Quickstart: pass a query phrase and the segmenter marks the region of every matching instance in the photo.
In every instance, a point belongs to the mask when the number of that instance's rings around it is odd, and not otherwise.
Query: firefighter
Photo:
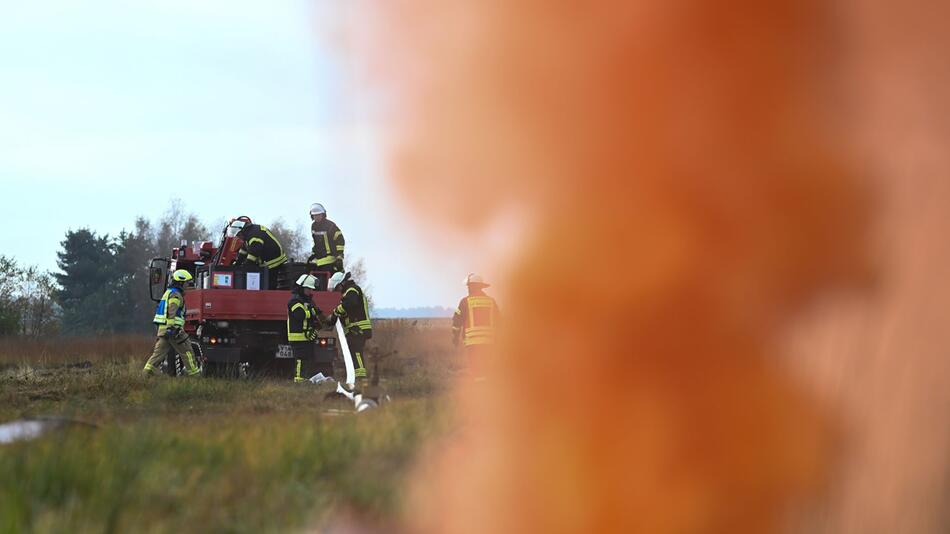
[[[326,217],[326,211],[322,204],[314,203],[309,210],[312,222],[311,230],[314,243],[311,255],[308,260],[312,272],[320,272],[335,273],[344,271],[343,265],[345,246],[345,240],[342,233],[335,223]]]
[[[313,275],[303,274],[295,282],[288,305],[288,313],[287,324],[288,340],[292,348],[295,361],[294,383],[306,382],[313,373],[314,359],[314,342],[317,331],[321,326],[321,311],[313,305],[311,296],[306,290],[316,290],[316,279]]]
[[[495,343],[497,321],[499,317],[499,311],[495,300],[484,292],[485,288],[490,287],[481,276],[473,273],[468,275],[464,281],[468,290],[468,295],[462,298],[453,316],[452,337],[453,346],[458,346],[460,339],[464,347],[469,365],[477,369],[483,367],[486,350]],[[477,370],[476,375],[480,374]]]
[[[228,230],[228,235],[240,237],[244,242],[238,253],[235,265],[251,264],[269,268],[270,273],[268,286],[271,290],[277,287],[278,273],[287,266],[288,258],[279,241],[272,232],[262,225],[254,224],[248,218],[244,217],[233,220],[230,224]]]
[[[352,279],[350,273],[335,272],[329,280],[329,286],[331,290],[342,293],[341,303],[334,310],[330,318],[330,325],[333,326],[337,320],[342,320],[347,343],[350,349],[354,362],[355,376],[359,385],[364,387],[367,376],[366,363],[364,359],[364,352],[367,341],[372,338],[372,325],[368,311],[368,305],[364,292]]]
[[[188,334],[183,330],[185,313],[184,298],[184,284],[194,278],[187,270],[180,269],[173,272],[171,282],[162,297],[157,306],[153,322],[158,325],[157,338],[153,351],[144,368],[144,372],[148,375],[154,375],[160,363],[167,355],[171,347],[181,358],[185,367],[185,371],[188,376],[193,376],[199,373],[191,347]]]
[[[241,265],[246,263],[260,265],[273,270],[287,263],[288,259],[279,241],[272,232],[262,225],[254,224],[249,220],[235,219],[229,226],[229,235],[240,237],[244,242],[238,253],[235,265]]]

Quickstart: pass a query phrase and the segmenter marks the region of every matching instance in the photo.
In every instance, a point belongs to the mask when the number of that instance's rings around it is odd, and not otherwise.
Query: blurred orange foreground
[[[808,1],[521,1],[402,0],[367,6],[374,68],[393,94],[393,169],[401,191],[429,216],[433,226],[475,231],[511,205],[530,215],[532,233],[507,281],[502,307],[509,335],[501,347],[488,385],[460,387],[464,431],[423,458],[408,527],[420,532],[771,532],[785,526],[790,508],[818,490],[848,496],[847,484],[825,485],[839,455],[836,426],[813,399],[840,402],[826,380],[806,395],[802,378],[787,365],[787,329],[817,298],[835,288],[870,288],[871,260],[886,235],[872,224],[872,169],[853,158],[883,140],[860,137],[854,115],[872,115],[888,104],[847,98],[887,79],[868,79],[860,61],[883,9],[866,19],[845,16],[859,5]],[[827,514],[839,531],[865,531],[855,519]],[[804,350],[833,360],[837,354],[806,343]],[[890,305],[866,296],[868,308]]]

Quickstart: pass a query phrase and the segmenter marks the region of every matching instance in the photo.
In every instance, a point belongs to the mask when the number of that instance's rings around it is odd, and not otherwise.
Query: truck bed
[[[193,289],[185,292],[186,321],[223,320],[287,320],[287,304],[291,296],[291,291],[287,290],[202,289]],[[340,302],[342,296],[339,292],[312,292],[314,305],[322,311],[323,315],[328,315]]]

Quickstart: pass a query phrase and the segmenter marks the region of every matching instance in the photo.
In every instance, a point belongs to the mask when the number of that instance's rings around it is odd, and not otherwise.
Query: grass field
[[[354,518],[371,525],[386,525],[398,518],[403,482],[422,443],[451,429],[442,392],[458,366],[449,346],[448,325],[443,321],[400,321],[379,321],[374,350],[388,356],[381,361],[382,385],[394,400],[383,408],[354,416],[349,402],[323,398],[332,386],[296,385],[287,380],[265,379],[244,380],[144,378],[140,371],[152,340],[139,338],[0,343],[0,423],[27,417],[63,417],[83,422],[33,440],[0,446],[0,529],[4,532],[213,532],[258,532],[318,528]]]

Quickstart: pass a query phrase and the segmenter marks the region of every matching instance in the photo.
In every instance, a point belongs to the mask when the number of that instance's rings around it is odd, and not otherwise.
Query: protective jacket
[[[288,316],[287,323],[288,341],[292,342],[310,342],[315,338],[316,332],[314,323],[318,318],[318,314],[310,299],[307,296],[294,292],[288,302]]]
[[[251,263],[267,267],[272,269],[284,264],[288,259],[279,241],[266,227],[260,225],[252,224],[245,227],[240,234],[245,243],[238,253],[237,264]]]
[[[462,298],[453,316],[453,335],[457,337],[461,332],[463,344],[466,346],[491,344],[495,342],[497,321],[499,317],[499,311],[496,303],[493,298],[480,291],[475,290],[468,296]]]
[[[183,290],[178,287],[172,286],[167,288],[157,306],[153,320],[153,323],[158,325],[158,337],[163,336],[169,327],[177,329],[181,329],[185,323],[185,311]]]
[[[335,223],[328,219],[324,219],[319,222],[312,222],[311,229],[314,243],[309,263],[314,264],[327,270],[342,271],[345,248],[345,240],[342,233]]]
[[[335,308],[333,313],[343,322],[344,331],[348,334],[360,334],[367,338],[372,337],[372,325],[368,311],[368,304],[362,289],[352,280],[343,281],[343,287],[341,303]]]

